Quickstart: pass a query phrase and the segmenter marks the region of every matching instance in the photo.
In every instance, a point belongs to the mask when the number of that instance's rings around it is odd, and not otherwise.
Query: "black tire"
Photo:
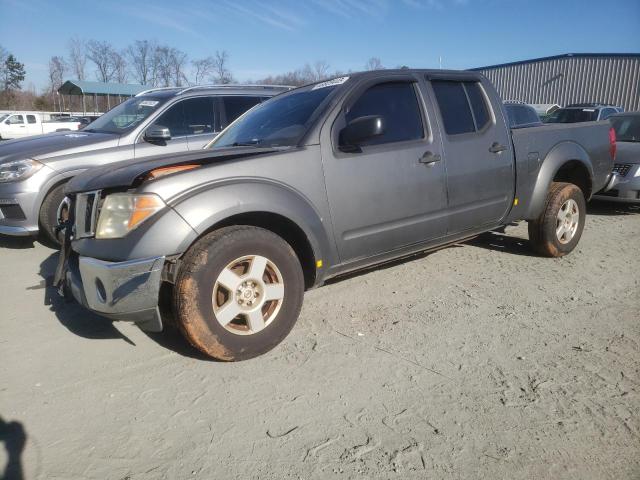
[[[63,183],[53,188],[45,197],[40,209],[39,216],[39,231],[42,241],[48,245],[55,247],[60,247],[60,241],[56,235],[56,228],[59,223],[58,214],[58,210],[65,196],[64,191],[65,184]]]
[[[176,280],[174,289],[173,304],[177,326],[192,345],[210,357],[226,361],[244,360],[263,354],[276,346],[288,335],[298,318],[302,304],[304,292],[304,278],[300,263],[291,246],[280,237],[265,229],[249,226],[230,226],[213,232],[205,236],[193,245],[184,256]],[[265,258],[277,267],[284,284],[284,295],[271,321],[263,329],[250,334],[236,334],[225,327],[216,318],[213,305],[213,292],[219,275],[229,264],[240,258],[257,255]],[[241,313],[233,322],[240,321],[244,317]],[[228,297],[227,301],[232,303],[236,297]]]
[[[571,252],[579,242],[584,228],[586,216],[586,204],[584,196],[580,188],[573,184],[561,182],[553,182],[547,195],[544,209],[538,219],[528,222],[528,229],[530,242],[533,248],[538,254],[548,257],[561,257]],[[570,239],[568,238],[561,242],[556,233],[558,225],[558,215],[561,209],[569,200],[573,200],[577,206],[578,219],[577,228]]]

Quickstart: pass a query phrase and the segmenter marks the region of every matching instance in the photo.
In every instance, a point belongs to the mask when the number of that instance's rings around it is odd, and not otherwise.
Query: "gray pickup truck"
[[[61,217],[66,217],[66,206],[63,201],[65,184],[72,177],[89,168],[128,159],[142,159],[161,154],[176,153],[199,150],[213,139],[225,127],[247,110],[262,101],[290,88],[277,86],[259,86],[219,85],[178,88],[162,88],[145,91],[117,106],[97,119],[81,131],[55,133],[24,138],[0,143],[0,234],[23,236],[41,234],[44,240],[54,244],[58,241],[55,231]]]
[[[585,200],[609,183],[613,164],[608,122],[599,122],[509,130],[501,101],[491,83],[478,73],[405,69],[352,74],[292,90],[257,106],[239,118],[202,151],[105,166],[75,177],[65,188],[72,205],[55,282],[88,308],[112,319],[135,321],[145,330],[160,331],[163,317],[173,319],[190,343],[209,356],[225,360],[247,359],[268,351],[284,339],[299,317],[304,291],[341,274],[469,238],[517,220],[528,220],[531,245],[542,255],[557,257],[571,252],[579,241],[585,222]]]

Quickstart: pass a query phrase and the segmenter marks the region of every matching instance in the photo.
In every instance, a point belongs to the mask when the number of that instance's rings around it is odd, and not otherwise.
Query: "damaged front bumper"
[[[67,289],[78,302],[87,308],[110,319],[135,322],[142,330],[157,332],[162,330],[162,323],[158,306],[160,288],[165,260],[164,256],[118,262],[110,262],[82,256],[72,253],[66,261],[67,266],[64,275],[64,283]]]

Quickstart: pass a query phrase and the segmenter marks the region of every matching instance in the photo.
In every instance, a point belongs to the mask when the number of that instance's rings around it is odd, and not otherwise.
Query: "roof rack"
[[[503,101],[504,104],[525,104],[526,106],[526,102],[518,100],[508,99]]]
[[[207,84],[203,85],[197,85],[183,88],[176,93],[176,95],[182,94],[189,91],[200,89],[223,88],[231,89],[236,88],[252,88],[263,89],[280,90],[284,91],[289,90],[295,87],[290,86],[282,85],[250,84]]]
[[[585,102],[583,103],[575,103],[567,105],[565,106],[570,107],[619,107],[616,105],[607,103],[593,102]]]
[[[168,90],[172,90],[180,88],[181,87],[155,87],[157,88],[153,88],[145,90],[136,94],[135,97],[139,96],[153,92],[160,91]]]

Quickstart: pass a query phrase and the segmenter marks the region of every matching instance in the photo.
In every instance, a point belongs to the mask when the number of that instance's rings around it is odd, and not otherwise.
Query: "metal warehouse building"
[[[640,54],[565,54],[561,55],[470,69],[482,73],[492,81],[503,98],[510,100],[517,100],[532,104],[547,104],[556,103],[562,106],[573,103],[598,102],[623,106],[626,111],[640,110]]]

